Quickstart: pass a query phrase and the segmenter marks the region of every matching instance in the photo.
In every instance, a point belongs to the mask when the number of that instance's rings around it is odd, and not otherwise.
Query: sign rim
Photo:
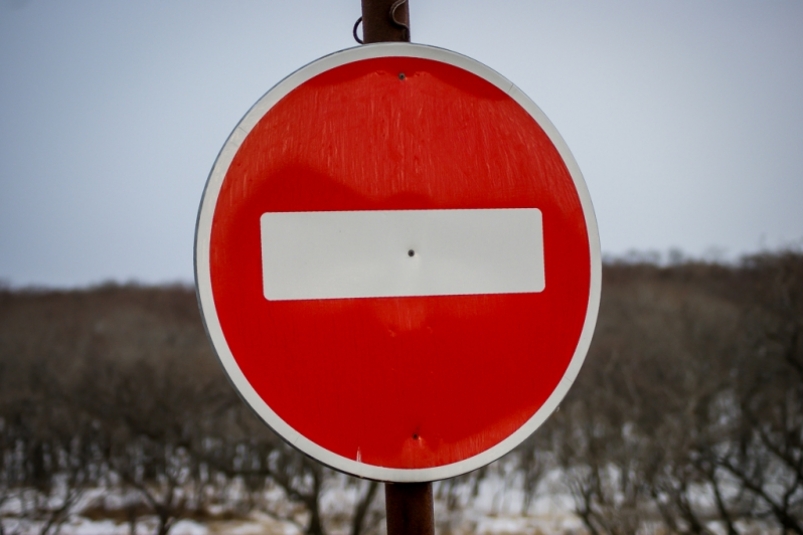
[[[600,302],[602,270],[598,228],[592,202],[583,176],[567,145],[554,126],[536,104],[511,82],[489,67],[464,55],[443,48],[409,43],[376,43],[342,50],[320,58],[302,67],[282,80],[262,96],[240,120],[223,145],[206,181],[196,221],[194,256],[196,291],[203,323],[216,355],[232,384],[246,403],[270,428],[291,445],[307,455],[334,469],[360,477],[379,481],[405,483],[434,481],[462,475],[493,462],[512,450],[538,429],[557,408],[574,382],[586,357],[596,325]],[[435,467],[421,468],[393,468],[367,464],[337,454],[308,439],[283,420],[257,393],[239,367],[227,343],[215,308],[209,261],[212,223],[221,187],[230,166],[243,141],[264,115],[283,98],[301,84],[322,73],[346,64],[367,59],[396,56],[427,59],[445,63],[465,70],[496,86],[521,106],[544,131],[559,153],[571,176],[583,210],[589,243],[590,277],[588,305],[582,329],[574,352],[562,377],[542,406],[517,430],[489,449],[460,461]]]

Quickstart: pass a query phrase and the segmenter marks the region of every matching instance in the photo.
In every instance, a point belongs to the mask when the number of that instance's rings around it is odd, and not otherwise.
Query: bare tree
[[[718,463],[757,499],[757,507],[753,514],[760,518],[773,517],[785,532],[803,534],[803,256],[792,253],[749,258],[743,274],[745,279],[743,287],[749,299],[743,319],[742,337],[738,359],[738,374],[734,374],[734,401],[738,408],[738,418],[733,428],[732,443],[719,454]]]

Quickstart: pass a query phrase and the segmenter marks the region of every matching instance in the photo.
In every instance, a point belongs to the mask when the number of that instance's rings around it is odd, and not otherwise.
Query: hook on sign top
[[[476,61],[448,50],[406,43],[380,43],[349,49],[321,58],[287,77],[259,100],[230,134],[210,174],[200,208],[196,234],[196,280],[203,317],[215,350],[236,388],[266,423],[295,447],[333,468],[365,478],[397,482],[433,481],[466,473],[501,457],[529,436],[557,406],[576,377],[589,348],[600,302],[601,266],[597,227],[586,184],[566,144],[538,107],[507,79]]]

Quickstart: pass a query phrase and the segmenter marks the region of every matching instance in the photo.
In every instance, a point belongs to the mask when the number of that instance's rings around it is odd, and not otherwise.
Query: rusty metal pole
[[[364,43],[371,43],[393,41],[410,42],[408,1],[404,0],[361,0],[362,10],[362,39]]]
[[[385,483],[385,495],[387,522],[387,535],[434,535],[434,517],[432,483]],[[362,12],[362,42],[369,43],[394,41],[410,42],[408,1],[404,0],[361,0]]]
[[[389,483],[385,484],[387,535],[434,535],[434,518],[432,484],[428,483]]]

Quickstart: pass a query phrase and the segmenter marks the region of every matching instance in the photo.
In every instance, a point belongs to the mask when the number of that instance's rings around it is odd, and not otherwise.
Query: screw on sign
[[[254,105],[229,137],[210,174],[199,213],[196,241],[196,277],[203,316],[217,354],[240,394],[271,427],[294,446],[327,465],[358,476],[389,482],[425,482],[463,474],[503,456],[533,432],[555,409],[577,375],[590,343],[599,304],[601,269],[596,223],[586,185],[564,141],[536,105],[506,79],[478,62],[443,49],[405,43],[380,43],[342,51],[313,62],[282,81]]]

